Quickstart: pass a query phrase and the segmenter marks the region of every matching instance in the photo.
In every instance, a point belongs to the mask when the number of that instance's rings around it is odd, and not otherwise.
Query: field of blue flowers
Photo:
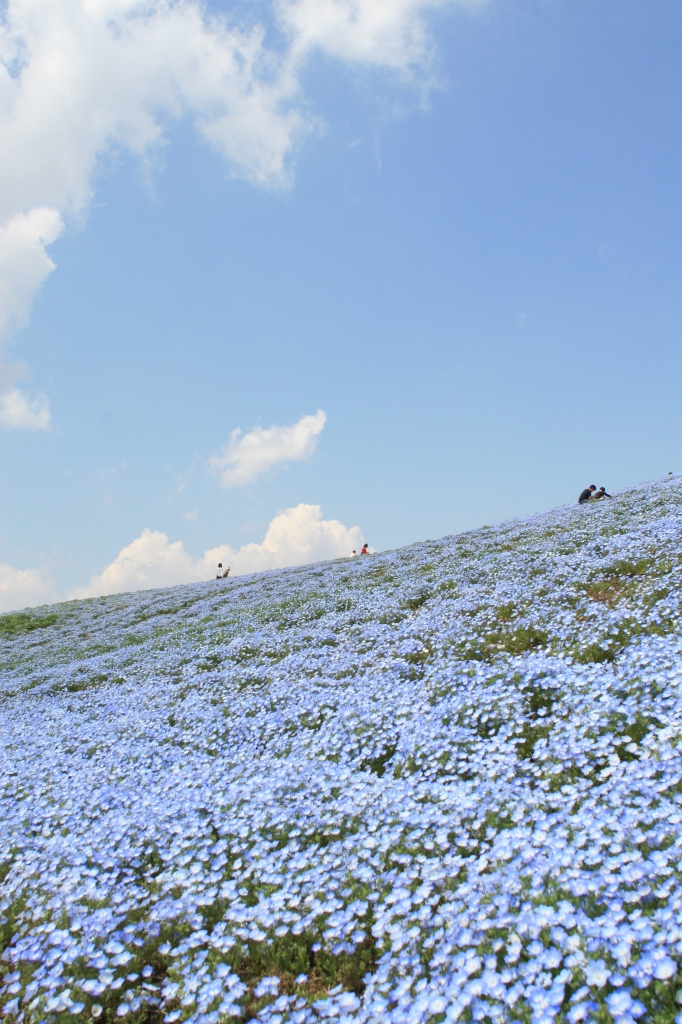
[[[0,1006],[7,1022],[91,1021],[300,1024],[336,1019],[342,1024],[421,1024],[428,1021],[682,1023],[682,629],[682,477],[631,490],[590,506],[569,508],[384,554],[152,592],[78,602],[0,617]]]

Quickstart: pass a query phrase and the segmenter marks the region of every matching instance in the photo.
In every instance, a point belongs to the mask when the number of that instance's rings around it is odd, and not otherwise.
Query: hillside
[[[682,635],[682,479],[671,478],[584,508],[577,506],[384,554],[165,590],[67,604],[0,618],[0,880],[0,1002],[9,1021],[248,1021],[306,1024],[330,1017],[350,1022],[503,1021],[542,1024],[552,1021],[682,1022],[677,973],[682,956]]]

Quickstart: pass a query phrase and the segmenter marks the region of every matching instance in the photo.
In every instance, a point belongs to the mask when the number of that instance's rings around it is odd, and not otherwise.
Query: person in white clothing
[[[231,567],[227,567],[224,571],[223,568],[222,563],[218,563],[218,569],[216,575],[217,579],[223,578],[227,578],[229,574],[230,568]]]

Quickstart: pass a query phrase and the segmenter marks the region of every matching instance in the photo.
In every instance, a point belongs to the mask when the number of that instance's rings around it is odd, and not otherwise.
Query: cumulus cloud
[[[140,536],[120,551],[115,560],[100,574],[92,578],[87,586],[76,588],[67,594],[69,598],[80,598],[157,588],[201,580],[201,562],[195,561],[185,550],[181,541],[170,543],[166,534],[145,528]]]
[[[320,505],[300,504],[277,515],[271,522],[262,543],[247,544],[236,550],[225,544],[205,551],[202,558],[192,559],[180,541],[171,543],[164,533],[145,529],[139,537],[121,551],[114,561],[99,575],[92,577],[88,585],[70,591],[68,598],[86,598],[193,582],[214,578],[218,562],[231,566],[231,575],[238,575],[346,556],[354,548],[359,551],[363,540],[359,526],[348,528],[337,520],[323,520]]]
[[[231,573],[236,575],[348,556],[353,549],[360,550],[362,543],[362,532],[358,526],[348,528],[337,520],[323,520],[321,506],[302,503],[277,515],[271,522],[262,543],[247,544],[235,551],[228,546],[220,546],[205,552],[202,562],[207,572],[220,561],[231,566]]]
[[[0,44],[4,68],[0,87],[3,151],[13,155],[0,168],[0,209],[3,219],[40,205],[71,213],[80,211],[90,202],[92,177],[98,155],[117,145],[142,156],[161,142],[168,121],[189,115],[198,130],[227,158],[233,172],[263,184],[283,184],[287,179],[284,161],[305,121],[291,104],[298,87],[287,60],[264,48],[262,27],[231,26],[226,17],[209,17],[201,4],[192,0],[150,0],[142,5],[136,0],[9,0]]]
[[[118,147],[145,159],[163,144],[165,129],[172,121],[187,117],[198,132],[226,161],[230,173],[266,187],[284,187],[291,181],[291,153],[313,126],[300,85],[304,64],[316,52],[353,64],[387,69],[412,79],[429,80],[432,46],[423,15],[434,7],[478,5],[486,0],[272,0],[250,11],[248,23],[226,14],[210,14],[199,0],[6,0],[0,29],[0,334],[25,324],[35,292],[55,267],[46,249],[63,228],[63,218],[82,216],[92,197],[94,172],[101,157]]]
[[[211,456],[208,461],[209,471],[218,476],[224,489],[246,485],[277,464],[309,459],[315,451],[318,437],[326,422],[326,413],[319,409],[316,414],[304,416],[291,426],[273,426],[266,429],[258,427],[242,436],[239,428],[233,431],[228,444],[221,453]]]
[[[45,577],[36,569],[19,570],[7,564],[0,564],[0,613],[31,607],[54,602],[57,598],[53,582]]]
[[[45,249],[60,234],[64,216],[81,216],[91,199],[93,174],[99,157],[118,146],[144,157],[162,142],[164,126],[172,119],[189,116],[198,131],[225,159],[231,172],[265,186],[284,186],[288,180],[287,157],[296,141],[306,130],[306,119],[292,103],[299,89],[291,60],[264,47],[264,28],[231,26],[225,17],[209,17],[200,3],[189,0],[94,0],[8,0],[0,28],[0,329],[5,335],[25,323],[36,291],[55,266]]]

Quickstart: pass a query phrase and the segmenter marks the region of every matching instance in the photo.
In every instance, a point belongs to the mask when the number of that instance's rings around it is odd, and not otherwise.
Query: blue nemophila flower
[[[630,994],[624,990],[610,993],[606,1000],[608,1009],[615,1021],[619,1020],[637,1018],[646,1012],[645,1008],[642,1003],[632,998]]]
[[[664,956],[655,962],[653,970],[653,976],[659,980],[667,980],[675,975],[677,971],[677,966],[673,960],[670,957]]]
[[[602,958],[593,961],[589,961],[585,964],[584,971],[585,981],[590,988],[595,987],[601,989],[608,981],[611,976],[611,972],[606,965]]]
[[[29,1024],[56,1012],[94,1020],[110,1005],[128,1020],[154,1006],[167,1020],[207,1024],[243,1013],[254,997],[262,1024],[313,1024],[315,1020],[426,1022],[432,1018],[551,1021],[564,1014],[572,1024],[606,1013],[627,1024],[643,1015],[641,1000],[657,999],[655,982],[673,979],[682,951],[682,886],[678,854],[682,833],[682,690],[680,484],[674,480],[592,509],[569,509],[385,555],[363,564],[331,563],[237,580],[230,591],[209,584],[64,606],[59,626],[5,640],[0,713],[0,859],[9,866],[0,900],[0,916],[13,922],[0,995]],[[356,969],[355,991],[341,989],[329,965],[336,959]],[[255,977],[248,957],[262,956],[266,978]]]

